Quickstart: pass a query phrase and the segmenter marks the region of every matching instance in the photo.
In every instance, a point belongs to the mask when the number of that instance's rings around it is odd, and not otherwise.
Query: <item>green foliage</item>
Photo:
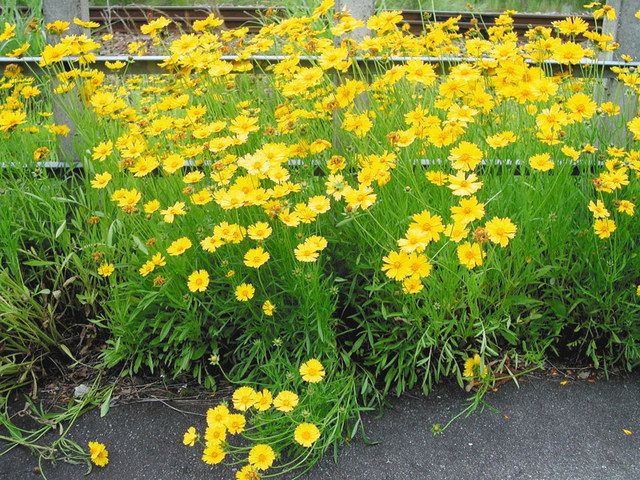
[[[16,35],[7,42],[3,42],[3,52],[8,52],[19,47],[26,42],[31,43],[27,55],[30,53],[34,54],[41,51],[45,43],[45,38],[42,29],[42,0],[4,0],[0,6],[0,25],[4,26],[6,22],[16,25]],[[26,15],[24,11],[25,7],[29,11]]]
[[[94,272],[88,270],[81,257],[87,246],[78,244],[84,225],[74,215],[80,208],[72,179],[47,178],[43,171],[34,172],[16,166],[4,168],[0,201],[0,320],[2,335],[2,354],[0,358],[1,389],[8,391],[23,383],[35,380],[46,370],[47,357],[58,357],[64,362],[74,358],[68,343],[95,312]]]
[[[332,250],[342,268],[340,276],[350,279],[348,286],[341,289],[349,328],[340,334],[351,355],[370,368],[383,391],[400,393],[418,384],[426,392],[440,379],[455,375],[462,384],[460,359],[470,351],[477,351],[488,357],[498,357],[507,352],[518,352],[525,363],[536,363],[549,356],[557,356],[579,362],[586,360],[605,368],[621,361],[629,369],[639,364],[639,306],[635,294],[639,224],[630,219],[612,242],[602,242],[593,236],[588,213],[583,208],[588,181],[585,176],[573,176],[570,168],[543,177],[484,174],[486,198],[498,194],[496,216],[513,214],[519,232],[506,255],[490,251],[486,266],[480,271],[460,271],[451,252],[439,254],[424,295],[417,301],[407,301],[407,296],[396,290],[389,291],[389,280],[381,273],[379,260],[365,252],[379,249],[367,234],[383,222],[392,233],[389,238],[399,238],[413,214],[438,202],[438,191],[419,175],[393,178],[399,187],[389,188],[398,198],[394,201],[382,198],[377,208],[341,226]],[[348,245],[360,245],[357,261],[350,260],[356,255],[346,255]],[[400,186],[409,184],[411,179],[418,179],[408,193]],[[418,203],[413,192],[420,192],[422,197]]]
[[[384,397],[418,387],[426,393],[441,379],[452,378],[479,392],[472,406],[501,375],[513,375],[554,356],[608,368],[616,364],[631,369],[640,364],[640,306],[636,292],[639,270],[637,217],[615,213],[617,229],[611,238],[597,239],[587,205],[594,196],[593,177],[602,170],[601,160],[615,161],[616,152],[605,154],[608,144],[633,149],[623,129],[635,111],[610,118],[602,110],[560,125],[563,135],[540,143],[536,114],[545,108],[562,108],[578,90],[588,99],[603,92],[598,72],[584,68],[585,81],[550,80],[543,71],[516,60],[496,79],[497,68],[463,66],[448,87],[471,75],[487,105],[459,104],[439,93],[441,79],[425,85],[402,77],[374,85],[374,72],[325,73],[321,67],[312,94],[284,88],[297,80],[275,72],[276,79],[236,71],[220,78],[210,72],[128,79],[123,75],[79,77],[59,103],[77,126],[73,153],[85,168],[79,177],[51,178],[33,164],[33,150],[46,145],[55,160],[58,142],[38,119],[50,109],[50,99],[10,101],[12,111],[24,108],[30,122],[1,134],[0,153],[10,160],[0,181],[0,319],[3,360],[0,366],[4,392],[46,367],[45,358],[76,358],[70,347],[80,327],[95,324],[106,341],[100,357],[107,367],[121,366],[126,374],[148,371],[171,376],[190,374],[211,389],[221,369],[228,381],[278,390],[301,387],[296,368],[311,357],[321,360],[330,374],[326,382],[308,389],[312,419],[327,433],[308,459],[314,460],[355,431],[363,405],[379,403]],[[475,169],[484,184],[477,196],[487,207],[486,217],[510,217],[518,230],[506,249],[486,239],[486,228],[476,225],[461,237],[480,243],[487,254],[483,264],[470,271],[458,260],[456,239],[445,236],[429,245],[428,259],[433,268],[418,295],[410,295],[382,272],[383,257],[396,249],[414,214],[426,210],[447,219],[459,201],[447,187],[428,180],[424,170],[451,169],[435,160],[448,157],[452,145],[422,138],[404,145],[393,143],[417,109],[433,112],[433,129],[449,122],[462,130],[458,137],[484,146],[488,163]],[[202,190],[231,196],[215,174],[233,165],[230,178],[252,191],[263,179],[273,192],[280,183],[239,163],[267,143],[275,143],[275,150],[306,154],[298,166],[286,165],[290,184],[272,210],[243,199],[230,208],[212,199],[209,206],[193,201],[194,183],[160,164],[167,154],[201,146],[202,157]],[[377,201],[360,209],[338,198],[328,201],[327,181],[332,155],[344,155],[344,180],[375,191]],[[245,227],[259,220],[268,221],[273,231],[269,238],[224,240],[222,247],[206,251],[196,243],[225,222]],[[528,88],[511,95],[495,87],[519,69],[523,86],[539,75],[542,87],[558,92],[527,103]],[[263,130],[230,136],[230,146],[214,149],[216,121],[223,119],[224,127],[250,115]],[[326,195],[328,208],[308,221],[289,226],[278,214],[287,208],[304,210],[312,197]],[[368,100],[354,94],[346,111],[330,93],[355,78],[368,82]],[[282,445],[291,444],[291,421],[270,413],[258,419],[256,441],[270,435],[273,423],[283,422]],[[312,236],[325,236],[329,245],[315,262],[297,258],[296,247]],[[362,139],[343,126],[347,116],[364,110],[370,115],[372,129]],[[367,157],[393,152],[393,171],[376,172],[367,183]],[[507,128],[518,134],[519,140],[499,150],[489,150],[487,137]],[[257,269],[242,260],[246,251],[258,244],[267,250],[271,259]],[[534,171],[526,161],[543,150],[557,162],[552,172]],[[613,191],[607,201],[612,211],[619,199],[638,199],[638,183],[635,178],[623,192]],[[201,268],[211,279],[203,292],[190,289],[187,278]],[[107,139],[117,146],[108,160],[92,160],[92,149]],[[194,241],[187,255],[171,255],[168,246],[180,236]],[[169,219],[160,211],[177,202],[188,204],[188,214]],[[135,176],[132,167],[140,156],[158,161],[150,171]],[[114,200],[125,189],[136,189],[132,208],[119,208]],[[241,282],[257,287],[250,302],[234,296],[235,289]],[[168,255],[152,276],[142,268],[153,254]],[[468,358],[488,367],[486,375],[464,374]],[[130,158],[121,153],[131,139],[144,141],[144,148]],[[561,148],[563,142],[580,149],[580,159],[573,164]],[[106,171],[112,182],[93,188],[91,180]],[[282,106],[303,113],[283,122]],[[169,127],[156,131],[152,125],[167,114]],[[114,273],[100,276],[98,265],[114,264]],[[609,96],[632,110],[619,90]],[[145,202],[157,199],[160,209],[143,211]],[[277,306],[274,316],[264,310],[267,300]],[[212,56],[215,68],[233,67]],[[327,146],[313,151],[310,146],[323,139]],[[329,36],[324,24],[315,41]],[[186,100],[179,106],[167,106],[177,97]],[[33,81],[43,88],[53,77]],[[599,145],[601,153],[583,147],[587,144]],[[117,100],[123,105],[105,114]],[[11,95],[20,96],[18,83]]]

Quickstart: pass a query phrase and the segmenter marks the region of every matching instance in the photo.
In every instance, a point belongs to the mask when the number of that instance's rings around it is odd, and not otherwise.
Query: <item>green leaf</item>
[[[191,356],[191,360],[197,360],[203,356],[207,349],[207,345],[203,345],[201,346],[195,350],[193,352]]]
[[[60,345],[59,343],[59,348],[75,362],[77,362],[77,361],[67,346],[61,343]]]
[[[60,225],[56,231],[55,236],[56,239],[59,238],[62,233],[66,228],[67,223],[65,219]]]
[[[28,260],[30,261],[26,261],[22,262],[23,265],[35,267],[44,267],[54,265],[54,262],[41,260]]]
[[[113,244],[113,237],[117,228],[118,227],[120,222],[117,219],[113,221],[109,227],[107,235],[106,243],[110,248]]]
[[[101,418],[105,416],[108,412],[110,407],[110,402],[113,390],[110,390],[105,399],[101,405],[100,410],[100,416]]]
[[[150,254],[149,253],[147,248],[145,245],[138,236],[132,234],[132,238],[137,247],[146,255]]]
[[[342,220],[335,225],[337,228],[347,224],[351,222],[355,219],[355,216],[351,215],[353,216],[349,216],[343,220]]]

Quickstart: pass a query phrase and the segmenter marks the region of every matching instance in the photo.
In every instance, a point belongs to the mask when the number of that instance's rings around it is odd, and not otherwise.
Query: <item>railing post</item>
[[[603,32],[612,35],[620,45],[614,56],[618,59],[624,54],[634,56],[640,54],[640,21],[635,16],[636,12],[640,10],[640,2],[637,0],[608,0],[607,4],[616,10],[617,16],[615,20],[609,20],[605,18],[603,22]]]
[[[84,28],[73,23],[73,19],[77,18],[84,21],[89,21],[89,4],[88,0],[43,0],[43,15],[45,23],[49,23],[58,20],[66,21],[70,22],[70,28],[64,33],[68,35],[78,35],[84,33]],[[51,41],[50,35],[47,41]]]
[[[339,45],[344,38],[352,39],[357,42],[363,40],[369,31],[366,26],[367,21],[371,16],[375,14],[375,0],[336,0],[334,7],[336,13],[347,11],[354,19],[363,21],[365,25],[349,32],[343,36],[334,38],[334,44]],[[333,142],[334,146],[340,149],[344,148],[341,132],[341,124],[337,110],[333,116]],[[359,109],[366,110],[369,104],[366,92],[364,92],[355,99],[355,103]],[[338,77],[334,75],[334,83],[337,87]],[[362,71],[366,78],[368,71]]]
[[[335,5],[335,12],[345,11],[349,12],[355,19],[365,21],[365,26],[356,29],[351,32],[349,32],[348,37],[358,41],[362,40],[368,32],[366,25],[367,19],[375,14],[375,0],[336,0]]]
[[[602,24],[603,33],[612,35],[615,41],[619,44],[619,48],[613,52],[606,52],[600,56],[599,60],[621,60],[623,55],[628,55],[635,58],[640,52],[640,20],[635,17],[636,12],[640,10],[640,2],[636,0],[607,0],[607,5],[613,7],[616,12],[616,20],[609,20],[605,17]],[[631,118],[636,115],[638,102],[637,95],[633,94],[614,78],[603,80],[603,91],[597,95],[599,101],[609,100],[617,103],[620,107],[621,114]],[[629,133],[625,131],[610,139],[618,142],[624,142]]]
[[[70,25],[68,30],[60,36],[72,35],[79,35],[85,33],[85,29],[74,23],[74,17],[84,21],[89,21],[89,0],[43,0],[43,17],[45,24],[58,20],[67,21]],[[52,97],[54,121],[58,124],[66,124],[70,130],[68,136],[61,136],[58,143],[57,153],[60,161],[66,158],[70,161],[75,161],[74,140],[76,133],[76,126],[62,106],[63,102],[68,105],[80,102],[75,89],[69,93],[63,94],[64,98],[51,92]],[[58,43],[60,35],[54,35],[47,33],[47,42],[51,44]],[[53,90],[58,82],[54,80],[51,85]]]

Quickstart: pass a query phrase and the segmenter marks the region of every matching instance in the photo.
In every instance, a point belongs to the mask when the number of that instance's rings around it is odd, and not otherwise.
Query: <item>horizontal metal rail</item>
[[[377,69],[405,63],[411,60],[419,60],[439,67],[440,73],[445,73],[454,66],[463,63],[471,63],[489,59],[481,59],[473,57],[391,56],[383,57],[375,56],[369,57],[357,56],[352,58],[353,64],[352,68],[358,68],[365,73]],[[565,65],[553,60],[547,60],[541,63],[527,62],[533,65],[539,65],[553,73],[565,72],[579,77],[592,75],[595,70],[605,77],[615,77],[614,68],[640,68],[640,62],[624,62],[609,60],[598,60],[584,59],[575,65]],[[107,72],[112,72],[105,64],[120,61],[128,64],[122,71],[127,74],[169,74],[173,71],[158,65],[169,60],[170,56],[138,56],[113,55],[109,56],[97,56],[91,67]],[[268,68],[291,57],[280,55],[256,55],[243,60],[234,55],[224,55],[220,59],[227,62],[249,62],[258,69],[255,73],[269,73]],[[26,73],[37,75],[41,74],[45,71],[40,66],[41,57],[24,57],[20,58],[0,57],[0,73],[9,65],[13,64],[24,67]],[[77,66],[78,57],[66,57],[54,67],[68,70]],[[302,56],[299,60],[299,65],[304,66],[316,65],[320,57],[316,56]]]

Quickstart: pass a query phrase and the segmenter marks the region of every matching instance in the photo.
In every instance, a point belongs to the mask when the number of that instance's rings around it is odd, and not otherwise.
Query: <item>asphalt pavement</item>
[[[632,374],[591,383],[575,379],[561,385],[561,378],[550,377],[525,379],[518,388],[514,383],[503,386],[496,392],[487,394],[486,399],[497,411],[486,408],[454,422],[444,433],[434,436],[431,430],[435,423],[443,424],[465,408],[468,395],[456,385],[440,385],[427,397],[412,392],[393,400],[382,416],[373,413],[365,417],[366,432],[374,445],[368,445],[358,438],[341,448],[336,463],[328,454],[303,480],[350,479],[383,480],[410,479],[500,480],[515,479],[556,480],[640,480],[640,371]],[[180,440],[188,425],[202,425],[205,403],[164,403],[150,399],[143,402],[112,407],[103,419],[96,410],[81,417],[70,436],[81,444],[97,439],[106,444],[110,453],[108,466],[103,469],[94,468],[87,477],[85,467],[65,463],[45,464],[44,472],[49,480],[101,479],[152,480],[212,480],[235,479],[234,470],[229,467],[212,467],[200,462],[198,450],[184,447]],[[14,449],[11,453],[0,458],[0,480],[37,480],[40,476],[33,471],[37,460],[24,449]]]

